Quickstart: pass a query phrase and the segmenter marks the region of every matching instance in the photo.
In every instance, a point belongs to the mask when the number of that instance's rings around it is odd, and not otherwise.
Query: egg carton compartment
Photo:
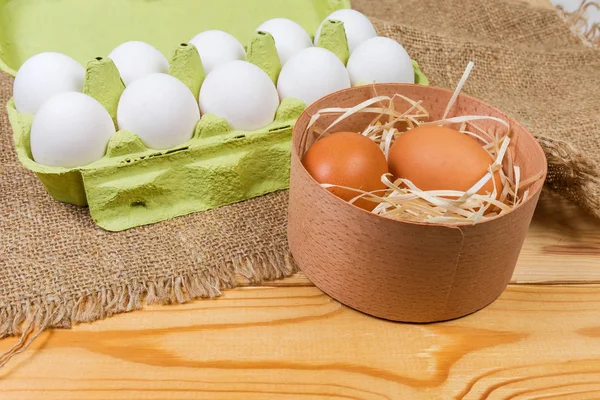
[[[116,231],[151,223],[244,200],[289,187],[289,164],[291,131],[293,122],[284,111],[273,124],[263,130],[252,132],[231,131],[212,136],[204,137],[211,129],[197,129],[193,138],[185,144],[165,151],[148,150],[136,134],[122,130],[117,132],[110,141],[106,156],[98,161],[83,167],[70,169],[43,166],[34,162],[31,157],[28,137],[32,119],[11,113],[11,120],[21,128],[20,134],[15,137],[19,159],[28,169],[35,173],[50,194],[57,200],[82,206],[88,205],[92,217],[97,224],[107,230]],[[303,110],[291,102],[282,104],[281,110]]]
[[[153,150],[146,147],[135,133],[120,129],[110,140],[105,157],[95,162],[78,168],[47,167],[33,161],[30,146],[30,134],[33,115],[17,113],[12,100],[8,104],[9,117],[14,130],[14,138],[18,155],[24,166],[36,174],[51,196],[60,201],[81,206],[89,206],[91,216],[98,225],[107,230],[116,231],[151,223],[244,200],[288,187],[291,131],[294,123],[305,107],[304,103],[293,99],[286,99],[280,104],[274,122],[261,130],[251,132],[232,130],[226,120],[211,114],[204,114],[197,125],[192,139],[182,145],[166,150]],[[98,57],[87,64],[84,92],[98,100],[115,120],[118,101],[124,87],[114,63],[108,58]],[[205,76],[197,50],[192,44],[183,43],[173,53],[170,72],[197,93]],[[271,53],[277,54],[272,36],[257,33],[249,45],[248,60],[266,60]]]
[[[119,231],[245,200],[289,187],[291,140],[294,123],[307,106],[301,101],[289,98],[279,104],[274,122],[265,128],[253,132],[232,130],[227,121],[213,114],[203,114],[195,129],[192,139],[183,144],[167,150],[153,150],[146,147],[134,132],[120,130],[110,139],[105,157],[95,162],[78,168],[49,167],[34,162],[30,146],[30,132],[34,115],[18,113],[12,99],[7,106],[18,157],[23,165],[36,174],[51,196],[58,201],[89,207],[91,217],[102,228],[111,231]],[[83,92],[98,100],[108,111],[115,122],[118,102],[125,87],[112,60],[105,57],[96,57],[87,63]],[[179,78],[196,96],[206,76],[198,52],[192,44],[182,43],[171,52],[169,75]],[[269,33],[256,32],[246,44],[247,60],[263,69],[276,83],[281,66],[273,38]],[[323,26],[319,45],[332,51],[346,63],[349,53],[343,25],[339,20]],[[340,1],[313,2],[324,6],[324,13],[348,3]],[[429,83],[413,60],[416,83]]]

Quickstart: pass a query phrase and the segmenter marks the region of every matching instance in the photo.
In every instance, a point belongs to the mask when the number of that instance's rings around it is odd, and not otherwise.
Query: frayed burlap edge
[[[600,217],[600,168],[583,153],[575,148],[570,144],[566,142],[542,136],[536,135],[536,138],[545,152],[548,164],[548,177],[545,183],[549,188],[561,193],[563,197],[577,204],[591,214]]]
[[[571,28],[573,32],[585,45],[596,48],[600,48],[600,22],[590,23],[585,14],[589,9],[594,8],[600,9],[600,3],[593,1],[589,1],[583,0],[579,8],[574,12],[566,12],[562,6],[557,6],[559,13]]]
[[[201,268],[196,272],[180,276],[167,278],[157,281],[132,283],[118,287],[109,287],[92,294],[64,302],[57,302],[50,299],[8,307],[0,310],[0,339],[10,336],[20,336],[18,342],[0,356],[0,369],[13,357],[26,350],[43,331],[52,328],[69,328],[78,323],[91,322],[106,318],[116,314],[138,310],[149,304],[182,304],[198,298],[213,298],[221,295],[221,290],[233,288],[241,283],[253,284],[283,278],[297,272],[297,267],[286,249],[278,249],[228,262],[228,267],[232,264],[234,268],[217,268],[222,274],[216,277],[211,277]]]

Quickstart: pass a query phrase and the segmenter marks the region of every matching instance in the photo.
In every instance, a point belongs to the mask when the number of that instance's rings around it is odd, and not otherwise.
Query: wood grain
[[[600,285],[576,286],[543,286],[511,285],[497,302],[480,312],[456,321],[429,325],[398,324],[369,317],[340,305],[313,287],[248,288],[231,291],[215,301],[200,301],[176,307],[151,307],[146,310],[75,328],[44,334],[34,346],[0,372],[0,399],[262,399],[449,399],[527,399],[578,393],[600,398]]]
[[[266,283],[262,288],[250,287],[226,292],[220,299],[170,307],[156,307],[63,331],[47,332],[26,352],[17,357],[0,372],[0,400],[37,399],[424,399],[493,399],[600,398],[600,285],[511,285],[500,299],[482,311],[459,320],[433,325],[398,324],[368,317],[329,299],[300,274],[283,281]],[[597,280],[600,264],[596,250],[600,242],[600,223],[548,194],[541,201],[525,245],[514,280],[529,280],[548,283]],[[15,339],[0,341],[0,351],[11,346]]]
[[[516,283],[600,283],[600,221],[558,197],[545,192],[541,197],[520,256],[512,281]]]

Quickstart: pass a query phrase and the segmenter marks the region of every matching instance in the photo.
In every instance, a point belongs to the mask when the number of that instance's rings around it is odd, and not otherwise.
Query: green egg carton
[[[148,149],[134,132],[120,130],[110,140],[105,157],[91,164],[71,169],[44,166],[33,161],[30,148],[30,133],[33,115],[17,113],[12,98],[6,106],[13,130],[15,146],[20,162],[37,176],[51,196],[58,201],[88,207],[92,218],[102,229],[119,231],[221,206],[238,202],[289,187],[291,137],[294,123],[306,106],[302,101],[287,98],[280,104],[274,122],[260,131],[233,131],[225,120],[210,114],[203,114],[190,141],[172,149],[159,151]],[[173,50],[173,46],[207,29],[220,29],[230,32],[246,45],[247,60],[259,66],[276,82],[281,67],[272,35],[253,31],[266,19],[284,17],[297,21],[310,33],[315,32],[320,22],[333,11],[350,7],[349,0],[223,0],[155,1],[133,0],[44,0],[29,2],[0,1],[0,68],[12,75],[27,58],[42,51],[60,51],[87,65],[83,92],[99,100],[116,122],[116,109],[124,85],[113,62],[103,56],[125,40],[141,40],[152,44],[170,58],[170,74],[178,78],[197,94],[205,77],[200,57],[194,45],[182,43]],[[320,45],[334,52],[345,62],[348,57],[348,48],[342,23],[333,22],[324,27]],[[429,83],[414,61],[416,83]],[[40,21],[53,21],[46,25]]]

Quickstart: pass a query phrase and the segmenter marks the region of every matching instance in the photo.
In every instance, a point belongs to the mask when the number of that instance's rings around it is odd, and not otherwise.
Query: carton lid
[[[142,0],[52,0],[22,1],[0,0],[0,69],[14,76],[22,63],[34,54],[46,51],[55,51],[69,55],[84,65],[96,56],[107,56],[116,45],[131,40],[144,41],[156,47],[168,58],[179,43],[188,41],[198,33],[212,29],[224,30],[232,34],[244,45],[250,40],[256,28],[263,22],[272,18],[282,17],[292,19],[304,27],[310,35],[314,35],[321,21],[337,9],[350,8],[350,0]]]

